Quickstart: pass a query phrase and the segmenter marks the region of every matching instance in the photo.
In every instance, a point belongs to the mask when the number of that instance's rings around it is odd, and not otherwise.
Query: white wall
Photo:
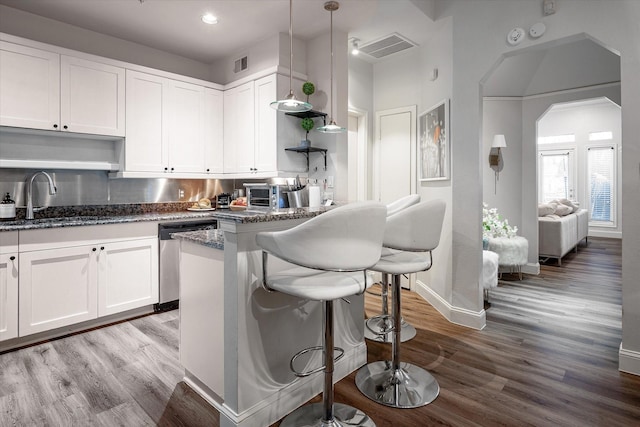
[[[373,161],[373,152],[372,147],[374,134],[373,81],[373,65],[370,63],[356,56],[348,55],[348,108],[357,110],[366,114],[367,120],[367,165],[372,165]],[[372,188],[373,176],[371,167],[367,167],[367,199],[371,199],[372,195]]]
[[[640,293],[636,278],[640,276],[640,216],[636,214],[640,208],[640,178],[638,171],[640,159],[640,87],[636,81],[640,71],[640,50],[638,46],[640,38],[640,2],[632,0],[586,2],[578,0],[562,0],[555,15],[542,16],[540,2],[499,0],[451,0],[438,4],[441,16],[453,16],[453,41],[452,128],[451,132],[453,155],[456,166],[453,171],[453,304],[474,311],[480,310],[482,302],[478,295],[479,262],[481,251],[481,224],[482,180],[481,170],[482,110],[480,83],[483,78],[503,54],[533,45],[585,33],[621,54],[622,97],[623,169],[622,173],[623,211],[623,342],[621,348],[621,369],[640,373]],[[509,30],[516,26],[528,28],[539,20],[547,25],[547,33],[538,40],[526,39],[516,48],[506,44],[505,37]],[[527,134],[534,134],[523,119],[523,159],[535,156],[535,143]],[[523,161],[523,184],[527,177],[535,177],[535,163]],[[539,117],[543,110],[534,112],[532,106],[523,105],[523,117]],[[523,200],[523,232],[527,221],[533,221]]]
[[[347,34],[334,28],[333,39],[334,68],[333,73],[333,110],[329,105],[331,93],[331,61],[330,34],[325,34],[317,37],[307,42],[307,61],[308,79],[316,85],[316,92],[310,100],[314,110],[326,112],[328,121],[333,111],[333,117],[337,124],[346,128],[348,121],[348,65]],[[308,174],[310,178],[315,178],[321,181],[332,175],[335,184],[334,188],[327,188],[327,192],[332,192],[335,201],[347,201],[348,195],[348,159],[347,132],[335,134],[323,134],[312,130],[309,135],[312,145],[328,149],[327,158],[328,170],[323,172],[323,161],[321,156],[312,157],[310,163],[311,170],[318,168],[317,172]]]
[[[114,37],[81,28],[4,6],[0,5],[0,31],[9,34],[78,51],[174,73],[204,80],[211,81],[209,65],[203,63]]]
[[[490,208],[497,208],[500,215],[509,221],[512,226],[522,227],[521,208],[521,202],[522,175],[521,171],[522,157],[522,99],[485,98],[483,105],[483,139],[481,165],[483,180],[483,198]],[[504,134],[507,147],[501,150],[502,168],[499,172],[497,184],[495,180],[496,174],[489,164],[489,159],[493,137],[497,134]]]

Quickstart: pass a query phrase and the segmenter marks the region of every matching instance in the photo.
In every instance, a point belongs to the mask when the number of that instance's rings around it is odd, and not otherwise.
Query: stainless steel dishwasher
[[[164,311],[176,308],[178,307],[179,293],[179,258],[180,242],[171,238],[172,233],[211,229],[217,228],[217,221],[214,219],[196,219],[192,220],[179,221],[160,223],[158,232],[159,240],[159,302],[155,307],[155,311]]]

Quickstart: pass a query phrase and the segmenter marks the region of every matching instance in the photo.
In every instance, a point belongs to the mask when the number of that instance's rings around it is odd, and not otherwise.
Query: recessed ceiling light
[[[212,25],[218,23],[218,18],[213,15],[209,13],[202,15],[202,17],[201,18],[204,23]]]

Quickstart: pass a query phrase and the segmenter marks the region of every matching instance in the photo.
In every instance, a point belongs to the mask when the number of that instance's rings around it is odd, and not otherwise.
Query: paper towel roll
[[[322,198],[321,194],[320,187],[316,185],[311,185],[308,187],[309,193],[309,207],[317,207],[321,206],[322,202]]]

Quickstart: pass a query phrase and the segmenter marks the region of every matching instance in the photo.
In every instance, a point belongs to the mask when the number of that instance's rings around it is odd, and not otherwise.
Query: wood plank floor
[[[354,386],[354,373],[336,385],[336,401],[362,408],[379,426],[640,426],[640,377],[622,373],[617,370],[619,344],[621,340],[621,314],[620,241],[590,238],[588,246],[566,256],[561,266],[543,264],[540,276],[525,275],[523,281],[506,274],[497,288],[490,292],[486,329],[478,331],[451,324],[428,304],[410,292],[403,294],[404,317],[418,328],[417,337],[402,345],[403,359],[426,368],[436,377],[441,387],[441,394],[432,404],[417,409],[399,410],[377,405],[361,395]],[[219,414],[181,382],[182,370],[178,362],[178,311],[173,311],[144,317],[0,355],[0,426],[219,426]],[[390,358],[389,345],[369,343],[369,361]],[[379,298],[367,295],[366,308],[370,316],[379,312]]]

